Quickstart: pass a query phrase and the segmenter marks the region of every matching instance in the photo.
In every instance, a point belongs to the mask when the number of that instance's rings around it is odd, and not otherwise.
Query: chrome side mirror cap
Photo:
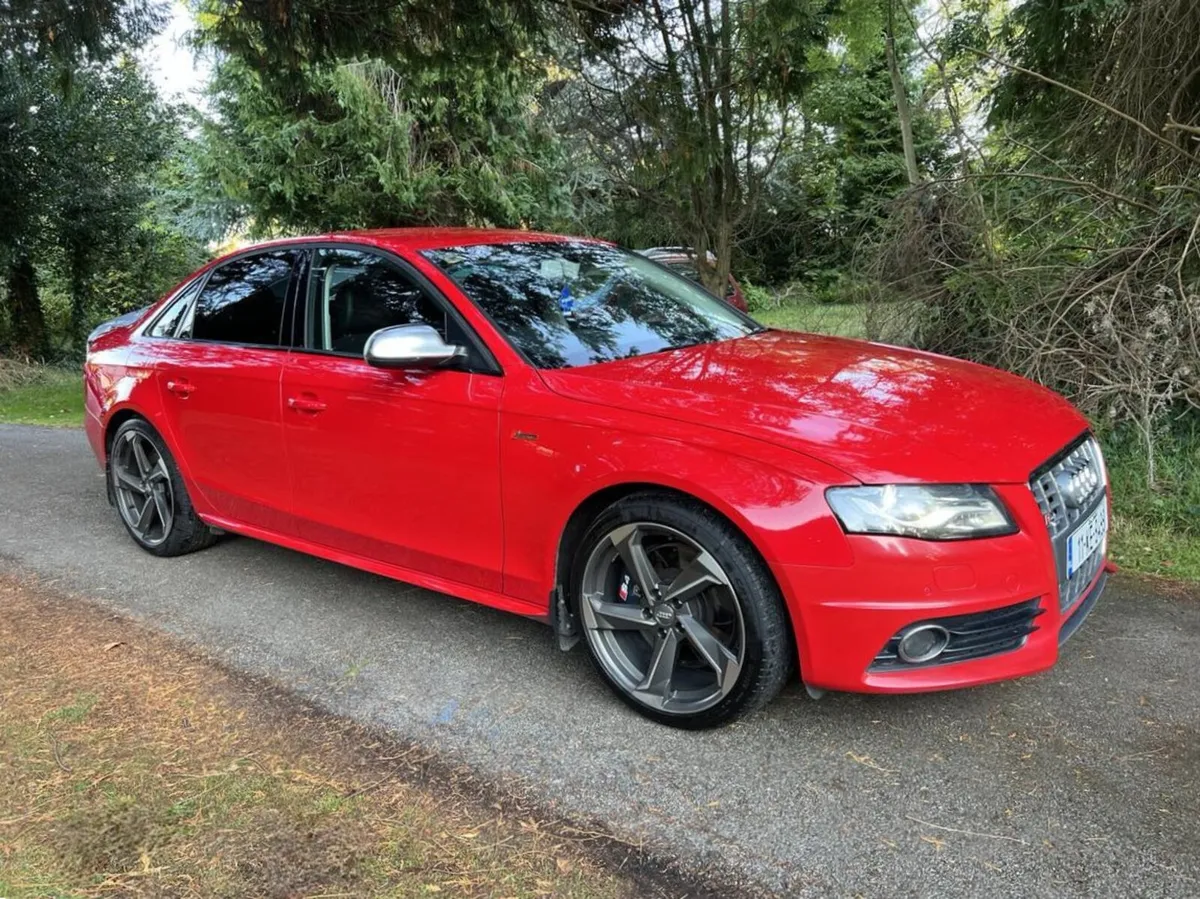
[[[388,327],[378,330],[369,337],[364,348],[364,359],[370,365],[383,368],[410,369],[430,369],[450,366],[467,357],[467,349],[462,346],[447,344],[435,329],[425,324],[411,324]]]

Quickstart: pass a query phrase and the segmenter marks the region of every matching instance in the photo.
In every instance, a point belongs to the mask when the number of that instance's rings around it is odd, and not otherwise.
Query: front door
[[[162,336],[157,372],[169,436],[198,492],[217,515],[230,522],[285,533],[291,532],[291,486],[284,453],[280,390],[286,350],[282,345],[282,321],[293,270],[300,255],[298,250],[277,250],[238,257],[217,267],[209,276],[199,296],[173,334]]]
[[[501,587],[502,535],[498,457],[501,377],[490,372],[451,307],[396,261],[364,249],[314,249],[305,295],[301,300],[303,349],[292,353],[283,374],[284,427],[299,535],[319,544],[453,582],[499,592]],[[385,370],[369,366],[362,357],[367,337],[382,327],[415,323],[430,324],[449,342],[472,346],[467,362],[458,370],[416,371]]]

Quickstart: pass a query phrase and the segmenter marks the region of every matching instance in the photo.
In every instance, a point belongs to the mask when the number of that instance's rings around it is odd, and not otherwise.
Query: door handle
[[[168,380],[166,386],[169,391],[174,393],[182,398],[187,398],[196,388],[185,379],[178,380]]]
[[[314,413],[318,413],[326,409],[326,404],[314,397],[310,396],[289,397],[287,403],[288,407],[299,412]]]

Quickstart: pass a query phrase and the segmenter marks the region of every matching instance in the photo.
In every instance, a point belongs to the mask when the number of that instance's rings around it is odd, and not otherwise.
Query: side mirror
[[[422,324],[410,324],[383,328],[370,335],[364,349],[364,360],[371,365],[383,368],[412,369],[429,369],[446,367],[466,357],[467,351],[465,347],[447,344],[433,327]]]

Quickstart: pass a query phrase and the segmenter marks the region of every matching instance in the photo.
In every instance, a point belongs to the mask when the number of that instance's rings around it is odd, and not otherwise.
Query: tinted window
[[[664,264],[673,271],[694,282],[701,283],[701,276],[695,265],[690,262],[668,262]]]
[[[687,278],[703,287],[702,277],[694,262],[688,261],[684,261],[676,262],[675,261],[663,263],[670,269],[680,275]],[[728,281],[724,291],[724,296],[728,297],[733,295],[735,291],[732,281]]]
[[[222,265],[211,274],[197,302],[192,325],[192,335],[194,339],[270,346],[279,346],[281,323],[291,271],[298,254],[297,250],[282,250],[238,258]]]
[[[538,368],[572,367],[742,336],[759,329],[757,324],[698,286],[667,271],[643,257],[608,246],[564,241],[469,246],[429,251],[424,255],[444,270],[496,323],[507,338]]]
[[[153,337],[163,337],[176,335],[179,324],[184,317],[188,309],[188,305],[198,292],[199,284],[194,283],[184,288],[168,305],[156,321],[147,329],[146,334]]]
[[[397,325],[424,324],[432,326],[447,340],[447,317],[443,308],[400,269],[385,259],[374,254],[355,250],[323,249],[316,252],[310,272],[308,307],[310,311],[308,347],[349,355],[362,355],[367,339],[378,329]]]

